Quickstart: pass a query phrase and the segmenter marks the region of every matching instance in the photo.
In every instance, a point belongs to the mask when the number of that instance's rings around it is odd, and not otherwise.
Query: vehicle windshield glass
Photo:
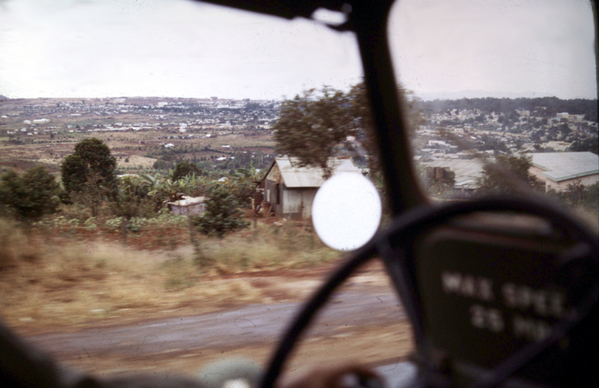
[[[0,2],[0,304],[2,321],[71,366],[99,374],[177,371],[190,373],[219,358],[248,357],[264,363],[280,335],[300,304],[343,257],[320,242],[311,225],[311,206],[317,190],[327,177],[342,173],[364,174],[380,192],[383,188],[380,174],[369,171],[370,138],[365,128],[367,103],[355,35],[333,31],[321,22],[298,19],[290,21],[192,1],[78,1],[5,0]],[[374,362],[404,357],[411,349],[409,324],[387,284],[381,265],[364,269],[334,305],[344,310],[313,330],[309,349],[302,362],[348,357]],[[336,24],[345,16],[317,11],[316,18]],[[357,337],[373,334],[356,342],[344,341],[348,336]]]
[[[389,19],[389,37],[397,78],[406,93],[410,117],[414,159],[422,187],[430,197],[438,200],[467,199],[489,194],[529,194],[548,197],[569,208],[598,233],[599,165],[598,155],[597,76],[594,46],[595,30],[591,5],[587,0],[563,1],[489,1],[461,0],[456,2],[403,0],[395,4]]]

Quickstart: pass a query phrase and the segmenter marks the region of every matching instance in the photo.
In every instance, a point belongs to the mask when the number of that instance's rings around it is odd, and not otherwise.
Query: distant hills
[[[478,109],[483,114],[490,114],[491,112],[508,114],[514,111],[528,110],[533,116],[550,118],[555,117],[557,113],[566,112],[573,115],[584,115],[585,119],[594,122],[598,122],[598,106],[597,99],[562,99],[555,97],[537,97],[533,98],[525,97],[496,97],[452,98],[447,94],[443,99],[420,99],[416,105],[426,113],[438,113],[448,110]],[[0,94],[0,101],[10,105],[20,105],[35,104],[43,106],[53,105],[59,103],[75,103],[91,105],[107,104],[136,104],[140,105],[177,104],[209,104],[213,105],[232,104],[237,108],[242,107],[251,102],[271,103],[275,101],[242,99],[196,98],[146,97],[56,98],[11,99]]]

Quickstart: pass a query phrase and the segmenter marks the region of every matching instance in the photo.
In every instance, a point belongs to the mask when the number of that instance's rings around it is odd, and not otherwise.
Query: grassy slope
[[[81,229],[74,228],[50,231],[34,230],[26,234],[3,220],[0,224],[0,256],[4,267],[0,273],[0,307],[2,318],[11,326],[32,332],[51,330],[53,328],[72,328],[92,322],[119,323],[163,313],[207,312],[227,306],[272,301],[260,288],[234,274],[241,272],[303,268],[335,259],[338,254],[322,245],[314,235],[293,226],[280,227],[263,225],[231,235],[222,240],[198,237],[203,257],[208,257],[213,264],[200,268],[194,258],[198,255],[187,241],[190,232],[184,227],[168,232],[156,229],[130,237],[131,247],[123,247],[118,240],[118,234],[100,230],[90,234]],[[163,249],[142,249],[142,247],[157,247],[157,242],[149,240],[162,236]]]

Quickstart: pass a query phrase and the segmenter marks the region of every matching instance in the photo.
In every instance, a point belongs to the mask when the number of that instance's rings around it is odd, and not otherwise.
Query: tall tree
[[[54,177],[43,167],[40,166],[29,169],[21,176],[11,170],[4,174],[0,179],[0,201],[9,207],[19,219],[26,221],[38,219],[47,214],[54,213],[59,205],[59,186]]]
[[[99,203],[104,196],[113,194],[116,189],[116,179],[115,175],[116,163],[116,158],[112,155],[108,146],[100,140],[95,138],[81,140],[75,147],[75,152],[65,157],[61,165],[62,182],[68,197],[72,200],[75,195],[81,195],[89,198],[88,202],[92,211],[92,216],[97,216]]]
[[[152,207],[152,202],[148,195],[148,186],[144,180],[140,178],[132,176],[126,176],[118,181],[117,189],[110,199],[110,209],[116,216],[121,217],[121,228],[123,243],[125,246],[127,243],[128,222],[134,217],[138,217],[143,214],[144,210]]]
[[[201,174],[201,171],[196,164],[191,162],[188,160],[184,160],[177,163],[171,175],[172,181],[177,181],[189,175],[194,175],[198,178]]]
[[[279,119],[274,126],[276,147],[279,152],[298,157],[302,166],[308,165],[321,167],[326,175],[330,175],[331,170],[327,160],[334,155],[334,149],[350,136],[356,135],[357,128],[353,124],[349,109],[351,105],[347,95],[341,91],[335,90],[325,86],[318,94],[314,89],[304,92],[303,96],[297,95],[294,99],[283,102]]]
[[[327,163],[328,159],[343,152],[355,157],[364,157],[368,159],[369,167],[375,171],[379,169],[377,146],[369,101],[364,83],[358,83],[347,93],[327,87],[318,92],[313,89],[284,102],[282,106],[279,120],[274,124],[276,147],[278,152],[298,157],[302,166],[308,165],[321,167],[327,176],[332,171]],[[423,123],[422,113],[415,107],[416,99],[400,87],[400,93],[404,97],[411,127],[415,127]]]

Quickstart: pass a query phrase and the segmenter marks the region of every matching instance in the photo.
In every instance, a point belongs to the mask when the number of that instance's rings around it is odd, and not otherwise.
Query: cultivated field
[[[73,153],[76,143],[85,138],[95,137],[104,141],[110,148],[117,161],[119,169],[128,172],[132,170],[139,171],[150,170],[159,157],[160,152],[165,150],[164,143],[174,144],[174,149],[179,150],[176,154],[176,159],[198,159],[215,157],[228,156],[234,153],[255,153],[259,151],[266,155],[274,152],[274,142],[270,135],[246,136],[238,133],[222,135],[208,138],[204,137],[187,139],[165,139],[165,134],[158,131],[136,132],[117,133],[99,132],[62,136],[58,139],[50,139],[50,135],[39,135],[29,144],[10,144],[6,138],[0,137],[0,168],[6,169],[11,168],[21,172],[35,165],[43,165],[53,172],[58,172],[60,164],[65,156]],[[232,146],[226,148],[221,146]]]

